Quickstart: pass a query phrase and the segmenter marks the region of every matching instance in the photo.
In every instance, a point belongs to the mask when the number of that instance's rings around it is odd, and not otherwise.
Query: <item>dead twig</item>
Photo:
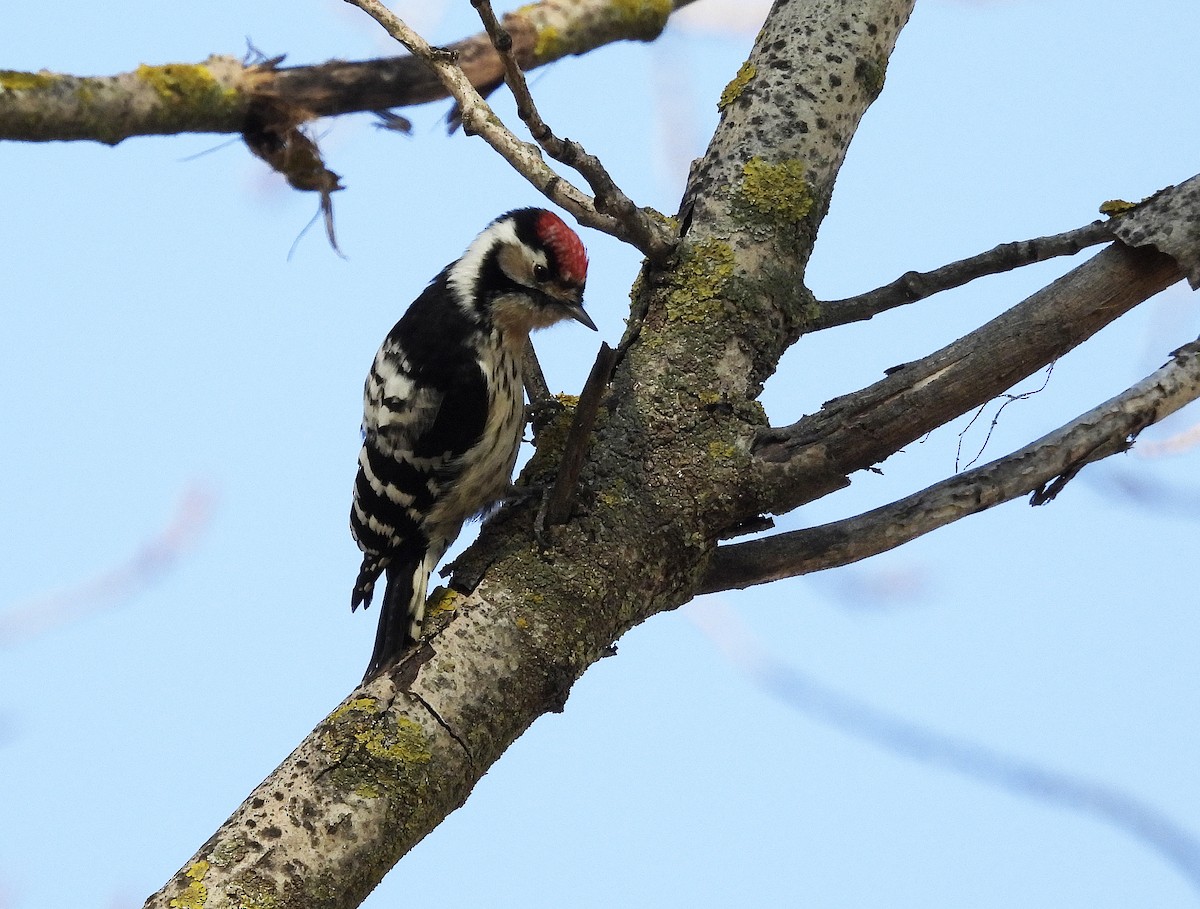
[[[620,189],[597,157],[588,153],[579,142],[558,138],[541,116],[529,90],[525,75],[514,54],[512,38],[495,15],[490,0],[471,0],[503,64],[505,81],[516,99],[518,116],[526,125],[535,141],[553,158],[581,174],[593,191],[596,211],[614,216],[621,222],[630,237],[636,238],[634,244],[654,260],[661,261],[672,251],[676,242],[653,213],[639,207]]]
[[[544,528],[562,524],[569,519],[587,450],[599,411],[601,401],[616,362],[616,351],[606,343],[602,343],[596,359],[579,398],[565,444],[557,476],[548,496],[539,525]]]
[[[547,165],[538,146],[519,139],[502,122],[459,66],[453,53],[432,46],[378,0],[346,0],[371,16],[394,38],[432,69],[459,107],[464,132],[481,137],[548,199],[571,214],[582,224],[609,234],[633,245],[651,260],[664,261],[674,247],[673,235],[665,222],[646,220],[644,224],[656,226],[645,231],[634,230],[619,217],[600,210],[593,199]]]
[[[1042,505],[1054,498],[1085,465],[1127,450],[1141,431],[1200,397],[1200,343],[1198,339],[1174,352],[1172,360],[1136,385],[1022,449],[982,466],[959,473],[912,495],[864,513],[832,523],[717,548],[698,593],[736,589],[850,564],[895,548],[933,530],[1020,496],[1031,495],[1030,505]]]
[[[857,296],[822,303],[820,314],[810,325],[808,330],[816,331],[864,320],[897,307],[917,301],[965,284],[984,276],[1001,273],[1059,256],[1073,255],[1086,248],[1114,239],[1113,223],[1109,221],[1096,221],[1085,226],[1050,236],[1001,244],[986,252],[953,262],[929,272],[910,271],[888,284]]]

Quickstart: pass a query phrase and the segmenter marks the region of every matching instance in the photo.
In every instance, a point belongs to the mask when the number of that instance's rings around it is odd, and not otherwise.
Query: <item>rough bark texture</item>
[[[646,321],[620,364],[583,473],[582,491],[573,520],[555,529],[545,552],[533,540],[534,505],[507,510],[490,523],[455,577],[484,575],[470,595],[446,595],[438,602],[445,624],[421,650],[347,698],[249,798],[147,906],[202,905],[353,906],[411,846],[464,800],[479,777],[539,714],[561,708],[573,682],[627,629],[659,611],[676,607],[694,595],[716,538],[757,500],[741,490],[751,461],[750,444],[766,420],[754,397],[805,319],[801,273],[853,129],[882,84],[883,67],[912,5],[904,0],[777,2],[746,66],[725,94],[722,122],[689,192],[685,242],[670,267],[645,275],[637,295]],[[528,472],[547,475],[555,462],[554,446],[545,441]]]
[[[789,510],[826,493],[821,477],[836,486],[848,472],[869,468],[935,428],[989,400],[1089,338],[1094,333],[1152,295],[1182,279],[1184,272],[1175,259],[1150,247],[1135,249],[1117,243],[987,324],[924,359],[895,368],[886,378],[866,389],[827,402],[820,411],[787,428],[764,433],[757,446],[769,490],[763,510]]]
[[[700,593],[740,588],[849,564],[897,547],[924,534],[968,516],[1031,493],[1031,505],[1043,504],[1056,495],[1085,465],[1128,450],[1142,429],[1200,398],[1200,343],[1199,339],[1174,352],[1169,362],[1138,384],[1016,452],[950,478],[904,498],[852,518],[743,543],[720,547],[712,560]]]
[[[293,125],[318,117],[361,111],[374,111],[444,99],[447,93],[425,64],[409,56],[356,62],[334,61],[320,65],[276,69],[271,61],[246,63],[230,56],[214,56],[202,62],[139,66],[135,71],[114,76],[84,77],[42,71],[34,73],[0,70],[0,138],[28,141],[94,140],[113,145],[133,135],[164,135],[185,132],[243,133],[249,113],[263,103],[286,113]],[[518,59],[526,70],[619,40],[654,40],[673,11],[691,0],[545,0],[524,6],[503,18]],[[486,93],[503,83],[503,67],[487,35],[478,34],[449,46],[474,84]]]
[[[1195,176],[1179,185],[1165,188],[1115,220],[1114,233],[1128,244],[1135,247],[1152,247],[1175,258],[1185,270],[1192,290],[1200,289],[1200,214],[1200,176]]]

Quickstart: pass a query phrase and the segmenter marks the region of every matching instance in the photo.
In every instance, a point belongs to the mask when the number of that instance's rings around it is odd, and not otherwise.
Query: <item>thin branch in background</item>
[[[1200,447],[1200,423],[1160,441],[1140,441],[1134,450],[1135,454],[1148,459],[1155,459],[1188,453]]]
[[[883,567],[873,564],[869,566],[847,566],[838,571],[815,575],[810,581],[818,591],[828,596],[839,607],[849,612],[863,613],[905,609],[927,600],[933,586],[928,572],[921,566],[907,564],[890,567]]]
[[[454,53],[433,47],[378,0],[346,0],[372,17],[393,37],[432,69],[459,106],[464,132],[481,137],[538,190],[554,203],[570,213],[582,224],[599,230],[631,244],[653,261],[663,261],[674,249],[674,239],[669,226],[634,206],[639,217],[626,219],[600,210],[592,198],[546,165],[538,146],[519,139],[502,122],[456,62]]]
[[[819,314],[808,330],[815,331],[869,319],[888,310],[923,299],[989,275],[1001,273],[1056,257],[1073,255],[1086,248],[1113,240],[1114,236],[1111,222],[1099,220],[1085,226],[1050,236],[1001,244],[986,252],[951,263],[929,272],[909,272],[887,285],[853,297],[821,303]]]
[[[1194,520],[1200,518],[1200,488],[1186,484],[1169,482],[1154,476],[1152,472],[1141,465],[1139,470],[1131,470],[1112,468],[1090,471],[1084,475],[1090,486],[1103,497],[1146,510],[1157,516],[1169,516]]]
[[[0,647],[12,647],[40,634],[77,621],[90,614],[120,605],[143,591],[177,565],[181,557],[191,549],[210,521],[215,499],[211,492],[199,484],[194,484],[184,492],[168,525],[145,543],[124,563],[73,588],[43,596],[0,613]]]
[[[0,138],[24,141],[98,140],[113,145],[134,135],[164,135],[184,132],[241,133],[247,102],[267,98],[303,116],[297,122],[355,112],[375,112],[441,100],[449,94],[423,61],[407,54],[361,61],[331,60],[321,64],[279,68],[284,56],[269,57],[251,47],[244,58],[216,54],[197,64],[183,63],[108,76],[82,77],[50,72],[9,72],[5,91],[0,91]],[[522,64],[526,70],[623,40],[654,41],[669,15],[695,0],[674,0],[669,10],[656,3],[618,3],[611,0],[534,0],[505,15],[506,25],[516,36]],[[487,35],[481,32],[448,45],[474,84],[485,89],[502,84],[502,68]],[[156,91],[161,79],[194,78],[205,80],[199,94]]]
[[[1080,812],[1130,835],[1171,863],[1195,890],[1200,893],[1200,841],[1164,813],[1121,790],[1074,774],[1057,771],[969,740],[952,736],[884,711],[833,689],[770,653],[731,610],[711,607],[688,610],[691,618],[719,648],[725,656],[766,691],[799,712],[899,756],[955,772],[1018,796]]]
[[[980,407],[958,436],[958,441],[956,449],[955,468],[956,473],[963,469],[969,469],[981,458],[1004,411],[1008,406],[1016,401],[1025,400],[1044,391],[1047,387],[1057,361],[1052,361],[1046,368],[1044,381],[1038,388],[1015,394],[1005,394],[1001,396],[1003,402],[994,415],[991,420],[985,437],[978,451],[965,465],[961,465],[962,450],[966,435],[991,402],[986,403]]]

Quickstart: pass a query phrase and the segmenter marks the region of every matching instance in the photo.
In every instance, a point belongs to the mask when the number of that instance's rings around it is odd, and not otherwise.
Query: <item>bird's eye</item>
[[[544,283],[549,280],[550,276],[549,270],[545,265],[539,264],[535,264],[532,271],[533,277],[538,283]]]

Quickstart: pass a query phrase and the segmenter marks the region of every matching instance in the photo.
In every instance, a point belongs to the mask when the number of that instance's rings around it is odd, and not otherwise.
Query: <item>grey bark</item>
[[[1032,505],[1047,504],[1085,465],[1128,450],[1143,429],[1200,397],[1200,338],[1172,353],[1170,361],[1138,384],[1016,452],[937,483],[910,496],[847,519],[717,549],[700,592],[709,593],[761,584],[856,562],[894,548],[955,521],[1027,494]]]
[[[897,367],[884,379],[866,389],[827,402],[822,410],[784,429],[762,433],[756,446],[769,487],[777,492],[764,502],[764,508],[789,510],[824,494],[824,482],[846,484],[845,474],[874,465],[931,430],[984,403],[1050,363],[1147,298],[1182,279],[1184,272],[1176,260],[1150,247],[1132,249],[1118,242],[987,324],[924,359]],[[814,486],[802,481],[811,477],[823,478]]]
[[[567,524],[551,529],[551,548],[540,552],[533,535],[534,503],[509,509],[490,522],[462,565],[462,576],[483,576],[471,594],[439,600],[444,624],[423,647],[345,700],[247,800],[147,906],[165,908],[189,892],[211,907],[268,901],[283,906],[355,906],[396,861],[465,799],[480,776],[540,714],[561,708],[574,681],[629,627],[693,597],[717,537],[756,499],[742,491],[754,435],[766,423],[754,398],[803,318],[802,270],[854,127],[881,85],[883,68],[912,4],[903,0],[822,1],[777,3],[756,43],[738,93],[729,103],[689,194],[688,230],[676,260],[641,283],[645,322],[617,369],[607,407],[584,469],[577,511]],[[540,449],[527,473],[538,480],[552,473],[555,452]],[[788,178],[781,194],[769,195],[774,177]]]

